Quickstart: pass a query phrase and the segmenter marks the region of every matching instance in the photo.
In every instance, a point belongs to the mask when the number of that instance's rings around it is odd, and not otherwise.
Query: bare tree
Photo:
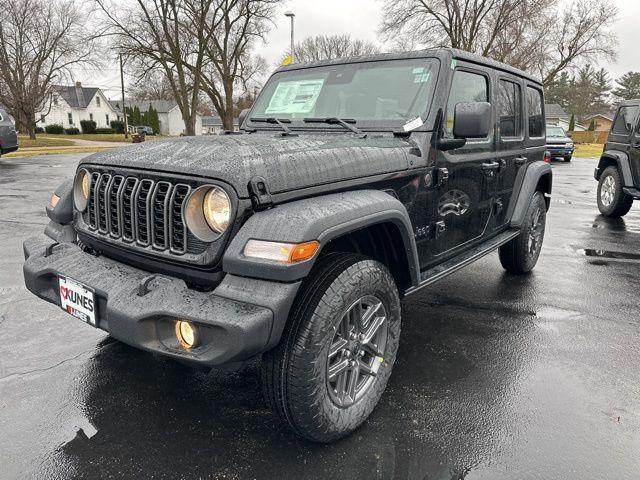
[[[493,58],[540,75],[544,83],[548,84],[560,73],[575,66],[580,62],[615,58],[616,40],[610,29],[617,15],[617,8],[612,0],[578,0],[566,6],[558,0],[386,0],[383,10],[382,32],[387,38],[413,48],[447,46],[458,48]]]
[[[30,138],[35,139],[35,113],[45,108],[54,84],[70,76],[70,68],[89,63],[94,53],[94,38],[88,34],[84,27],[85,18],[77,4],[72,0],[0,0],[0,9],[2,16],[0,23],[0,101],[14,118],[20,131],[28,132]]]
[[[189,28],[192,36],[197,37],[204,50],[204,60],[201,66],[191,62],[190,67],[193,76],[201,72],[202,90],[207,94],[222,120],[224,129],[233,130],[234,102],[238,90],[247,90],[249,84],[264,70],[265,64],[264,59],[250,55],[255,42],[263,40],[269,29],[276,7],[280,0],[185,0],[185,8],[190,19]]]
[[[110,0],[95,0],[104,13],[108,27],[117,40],[118,49],[131,61],[139,80],[143,80],[151,72],[161,71],[170,87],[185,124],[185,134],[189,136],[195,135],[195,127],[204,55],[203,45],[199,36],[194,34],[191,25],[192,20],[186,13],[183,0],[136,0],[127,4],[112,2],[106,3]],[[206,11],[199,13],[206,16]]]
[[[174,94],[170,83],[163,71],[159,69],[150,71],[142,78],[137,78],[134,84],[130,86],[128,96],[134,100],[143,101],[159,100],[174,101]]]
[[[353,39],[348,35],[320,35],[313,37],[307,37],[300,42],[294,45],[294,56],[297,62],[306,63],[317,61],[345,57],[367,55],[379,52],[379,48],[373,43],[357,39]]]

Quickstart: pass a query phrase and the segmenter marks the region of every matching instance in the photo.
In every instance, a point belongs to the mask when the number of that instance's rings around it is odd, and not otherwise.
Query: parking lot
[[[262,400],[257,362],[236,373],[192,371],[167,360],[122,345],[25,291],[22,275],[22,239],[41,231],[48,220],[44,208],[54,187],[72,175],[81,154],[1,160],[0,165],[0,336],[0,478],[243,478],[492,479],[636,478],[640,469],[640,314],[640,203],[622,220],[609,220],[599,215],[595,199],[596,184],[592,175],[597,159],[576,159],[571,163],[554,163],[554,192],[541,259],[531,276],[515,277],[503,273],[496,253],[403,301],[403,323],[399,357],[385,395],[369,420],[353,436],[332,445],[320,446],[297,439],[278,424]]]

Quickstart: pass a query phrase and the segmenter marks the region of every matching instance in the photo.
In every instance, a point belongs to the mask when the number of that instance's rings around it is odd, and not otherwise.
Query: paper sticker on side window
[[[279,83],[265,112],[269,114],[283,114],[310,113],[313,109],[324,83],[324,79],[312,79],[314,80],[291,81]]]

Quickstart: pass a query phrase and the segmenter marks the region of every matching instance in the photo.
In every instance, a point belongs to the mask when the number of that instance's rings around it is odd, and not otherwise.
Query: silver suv
[[[12,152],[18,149],[17,134],[13,123],[8,114],[4,110],[0,108],[0,155]]]

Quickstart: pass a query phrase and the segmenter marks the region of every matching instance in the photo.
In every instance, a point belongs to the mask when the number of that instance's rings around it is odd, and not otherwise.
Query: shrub
[[[115,133],[113,128],[96,128],[94,133],[99,134],[111,134]]]
[[[80,123],[82,131],[85,134],[91,134],[96,133],[96,122],[92,120],[81,120]]]
[[[52,125],[47,125],[45,128],[45,132],[49,134],[61,134],[65,131],[64,130],[63,126],[59,124],[50,124]]]
[[[44,128],[40,127],[36,127],[35,129],[35,133],[37,134],[41,134],[45,132]]]
[[[64,130],[67,135],[77,135],[81,132],[80,131],[79,129],[75,127],[71,127]]]
[[[111,127],[115,133],[125,133],[125,128],[124,121],[114,120],[110,122]]]

